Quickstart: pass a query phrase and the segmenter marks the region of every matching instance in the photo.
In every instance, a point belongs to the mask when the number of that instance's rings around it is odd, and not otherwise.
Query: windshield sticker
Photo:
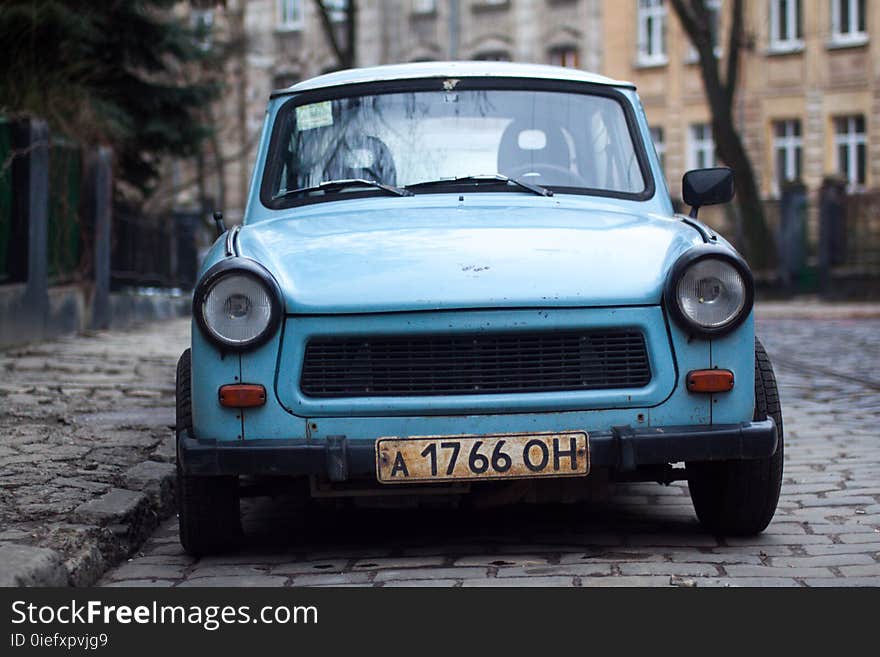
[[[296,107],[296,123],[298,131],[302,131],[333,125],[333,118],[331,101],[320,102]]]

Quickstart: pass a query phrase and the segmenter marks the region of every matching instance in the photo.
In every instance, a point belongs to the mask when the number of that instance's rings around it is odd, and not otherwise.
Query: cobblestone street
[[[620,585],[673,586],[773,585],[778,586],[880,585],[880,395],[878,319],[783,319],[776,311],[757,328],[777,368],[785,419],[786,459],[782,498],[775,519],[763,536],[747,539],[716,539],[699,529],[685,485],[632,484],[615,486],[606,500],[585,505],[512,507],[486,510],[366,510],[300,513],[285,498],[244,500],[245,547],[233,554],[193,560],[181,551],[174,517],[161,521],[173,455],[168,439],[173,421],[173,365],[188,338],[188,322],[175,321],[131,331],[76,338],[0,353],[0,395],[6,408],[0,424],[0,550],[36,544],[62,555],[69,574],[97,571],[108,550],[96,554],[88,539],[134,531],[102,521],[94,502],[115,491],[147,498],[151,505],[137,513],[155,516],[138,522],[145,532],[159,526],[133,557],[105,574],[103,584],[156,586],[291,585],[423,586]]]
[[[0,580],[6,585],[31,582],[83,585],[93,582],[106,568],[143,540],[162,517],[173,512],[173,475],[174,376],[176,359],[189,337],[189,320],[177,320],[130,331],[102,332],[0,351],[0,401],[4,405],[0,421]],[[15,572],[30,573],[23,581]]]

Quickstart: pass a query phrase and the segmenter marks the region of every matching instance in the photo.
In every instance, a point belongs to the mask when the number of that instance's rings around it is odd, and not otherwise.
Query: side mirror
[[[724,167],[699,169],[687,172],[684,176],[682,185],[684,202],[691,206],[690,216],[695,218],[700,207],[710,205],[727,203],[733,199],[735,191],[734,186],[734,175],[731,169]]]

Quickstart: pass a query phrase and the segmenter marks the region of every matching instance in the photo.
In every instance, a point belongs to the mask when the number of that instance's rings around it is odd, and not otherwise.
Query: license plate
[[[476,436],[433,436],[402,438],[379,438],[376,444],[377,480],[382,483],[413,483],[452,480],[483,480],[542,477],[585,476],[590,470],[588,433],[581,431],[567,431],[555,433],[503,434]]]

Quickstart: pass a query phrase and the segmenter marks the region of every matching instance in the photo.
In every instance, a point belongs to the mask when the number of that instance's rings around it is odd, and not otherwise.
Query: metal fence
[[[843,265],[853,267],[876,271],[880,271],[880,190],[847,196],[845,214],[845,231],[846,239]]]
[[[784,191],[781,199],[765,202],[765,218],[777,244],[770,260],[772,267],[761,276],[765,284],[778,287],[781,292],[835,292],[874,297],[880,296],[880,225],[880,190],[848,193],[845,182],[829,178],[818,192],[809,193],[802,187],[794,186]]]
[[[40,271],[45,267],[47,285],[85,282],[92,278],[97,265],[106,271],[108,263],[95,263],[95,241],[96,237],[94,188],[95,178],[93,151],[44,130],[35,138],[30,119],[8,120],[0,116],[0,284],[28,281],[29,258],[37,257]],[[158,217],[146,216],[137,208],[115,204],[108,234],[110,283],[113,288],[135,287],[192,288],[197,270],[196,232],[202,224],[197,214],[174,213]],[[39,198],[37,205],[45,204],[37,222],[46,236],[34,253],[21,246],[30,244],[29,234],[35,193]],[[43,187],[34,192],[31,179],[42,180]],[[34,164],[36,154],[42,152],[39,165]]]
[[[116,289],[127,287],[158,287],[191,289],[194,284],[197,270],[196,232],[200,224],[198,214],[172,214],[160,216],[146,216],[129,207],[116,204],[114,208],[113,231],[113,243],[111,259],[111,286]]]
[[[49,154],[48,256],[48,270],[50,283],[68,282],[82,278],[88,271],[91,258],[84,246],[88,241],[83,239],[86,228],[83,224],[81,202],[83,180],[82,149],[73,143],[60,139],[52,139]]]
[[[120,322],[160,317],[187,307],[180,295],[121,296],[128,300],[117,304],[111,298],[111,269],[116,276],[113,285],[121,286],[191,287],[196,269],[195,217],[154,218],[121,208],[115,222],[113,216],[113,154],[107,146],[87,147],[53,138],[46,121],[36,118],[20,118],[0,122],[0,311],[0,346],[24,343],[86,328],[108,328],[118,317]]]
[[[81,204],[83,184],[83,149],[77,144],[59,138],[50,138],[48,153],[48,217],[47,252],[48,274],[50,283],[62,283],[81,279],[88,274],[89,259],[83,234],[86,229],[83,224],[84,209]],[[23,239],[27,235],[28,207],[26,188],[29,184],[28,155],[41,144],[27,143],[24,129],[26,121],[15,122],[0,116],[0,283],[22,281],[27,267],[27,256],[21,252]]]
[[[12,231],[13,193],[12,170],[13,149],[12,140],[12,125],[4,118],[0,116],[0,283],[9,281],[11,277],[9,258],[9,253]]]

